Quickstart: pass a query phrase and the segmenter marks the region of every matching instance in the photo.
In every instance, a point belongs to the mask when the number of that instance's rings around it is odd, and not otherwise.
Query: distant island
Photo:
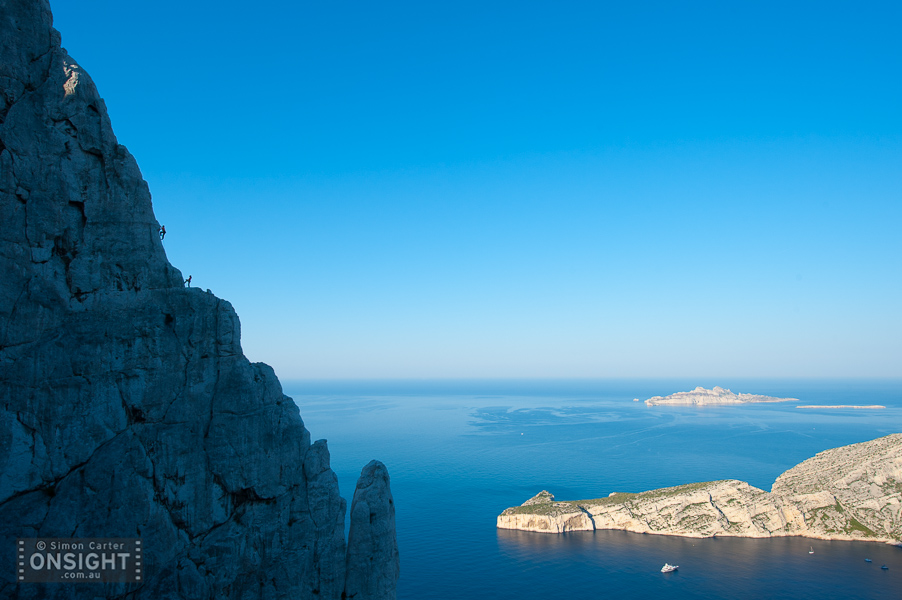
[[[768,492],[736,479],[687,484],[637,493],[613,493],[604,498],[574,501],[556,501],[551,493],[543,491],[519,506],[508,508],[497,517],[497,528],[550,533],[612,529],[634,532],[692,537],[736,536],[761,538],[783,536],[801,536],[822,539],[880,541],[900,544],[902,534],[902,434],[893,434],[878,439],[824,451],[781,474]]]
[[[883,405],[799,405],[794,408],[803,409],[884,409],[887,407]]]
[[[736,394],[727,389],[716,386],[710,390],[698,386],[693,391],[676,393],[666,396],[655,396],[644,401],[649,406],[666,405],[689,406],[724,405],[751,403],[764,403],[793,401],[797,402],[800,400],[793,398],[782,398],[744,393]]]

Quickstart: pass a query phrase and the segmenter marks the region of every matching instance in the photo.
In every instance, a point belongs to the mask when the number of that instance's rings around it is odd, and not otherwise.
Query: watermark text
[[[136,538],[26,538],[17,540],[17,553],[16,580],[23,583],[30,582],[115,582],[130,583],[143,581],[143,561],[141,540]]]

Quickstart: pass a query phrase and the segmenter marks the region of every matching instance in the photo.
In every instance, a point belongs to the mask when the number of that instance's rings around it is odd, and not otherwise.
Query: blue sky
[[[157,218],[167,226],[166,248],[171,261],[199,285],[232,302],[242,320],[244,349],[250,359],[270,363],[283,378],[457,377],[902,376],[902,48],[897,42],[902,6],[896,3],[692,3],[691,9],[671,2],[599,3],[258,2],[53,0],[55,22],[66,48],[96,80],[120,141],[134,153],[153,194]]]

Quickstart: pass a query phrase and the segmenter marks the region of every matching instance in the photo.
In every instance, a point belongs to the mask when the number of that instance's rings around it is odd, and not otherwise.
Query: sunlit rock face
[[[698,537],[731,536],[753,537],[800,536],[825,539],[897,542],[902,539],[902,434],[894,434],[874,440],[822,452],[780,475],[769,493],[736,479],[690,484],[638,493],[615,493],[605,498],[559,502],[545,490],[520,506],[508,508],[496,519],[499,528],[555,533],[579,530],[616,529],[634,532]]]
[[[347,579],[361,590],[355,598],[394,598],[398,571],[393,512],[377,511],[369,528],[376,554],[348,553],[344,537],[345,508],[324,440],[312,445],[295,403],[284,394],[270,366],[247,361],[240,347],[240,323],[230,304],[205,291],[184,287],[182,274],[166,260],[148,190],[134,159],[114,136],[104,103],[86,71],[62,49],[46,0],[0,0],[0,327],[0,564],[14,565],[16,537],[142,537],[146,576],[142,584],[14,584],[13,569],[0,569],[0,598],[118,597],[130,591],[132,598],[342,598]],[[371,486],[369,506],[392,503],[386,471],[380,486]],[[380,581],[379,586],[359,588],[359,579]]]

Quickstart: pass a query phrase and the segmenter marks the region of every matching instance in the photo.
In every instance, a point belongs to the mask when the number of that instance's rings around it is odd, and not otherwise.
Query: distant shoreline
[[[802,409],[884,409],[887,407],[883,405],[800,405],[795,408]]]

